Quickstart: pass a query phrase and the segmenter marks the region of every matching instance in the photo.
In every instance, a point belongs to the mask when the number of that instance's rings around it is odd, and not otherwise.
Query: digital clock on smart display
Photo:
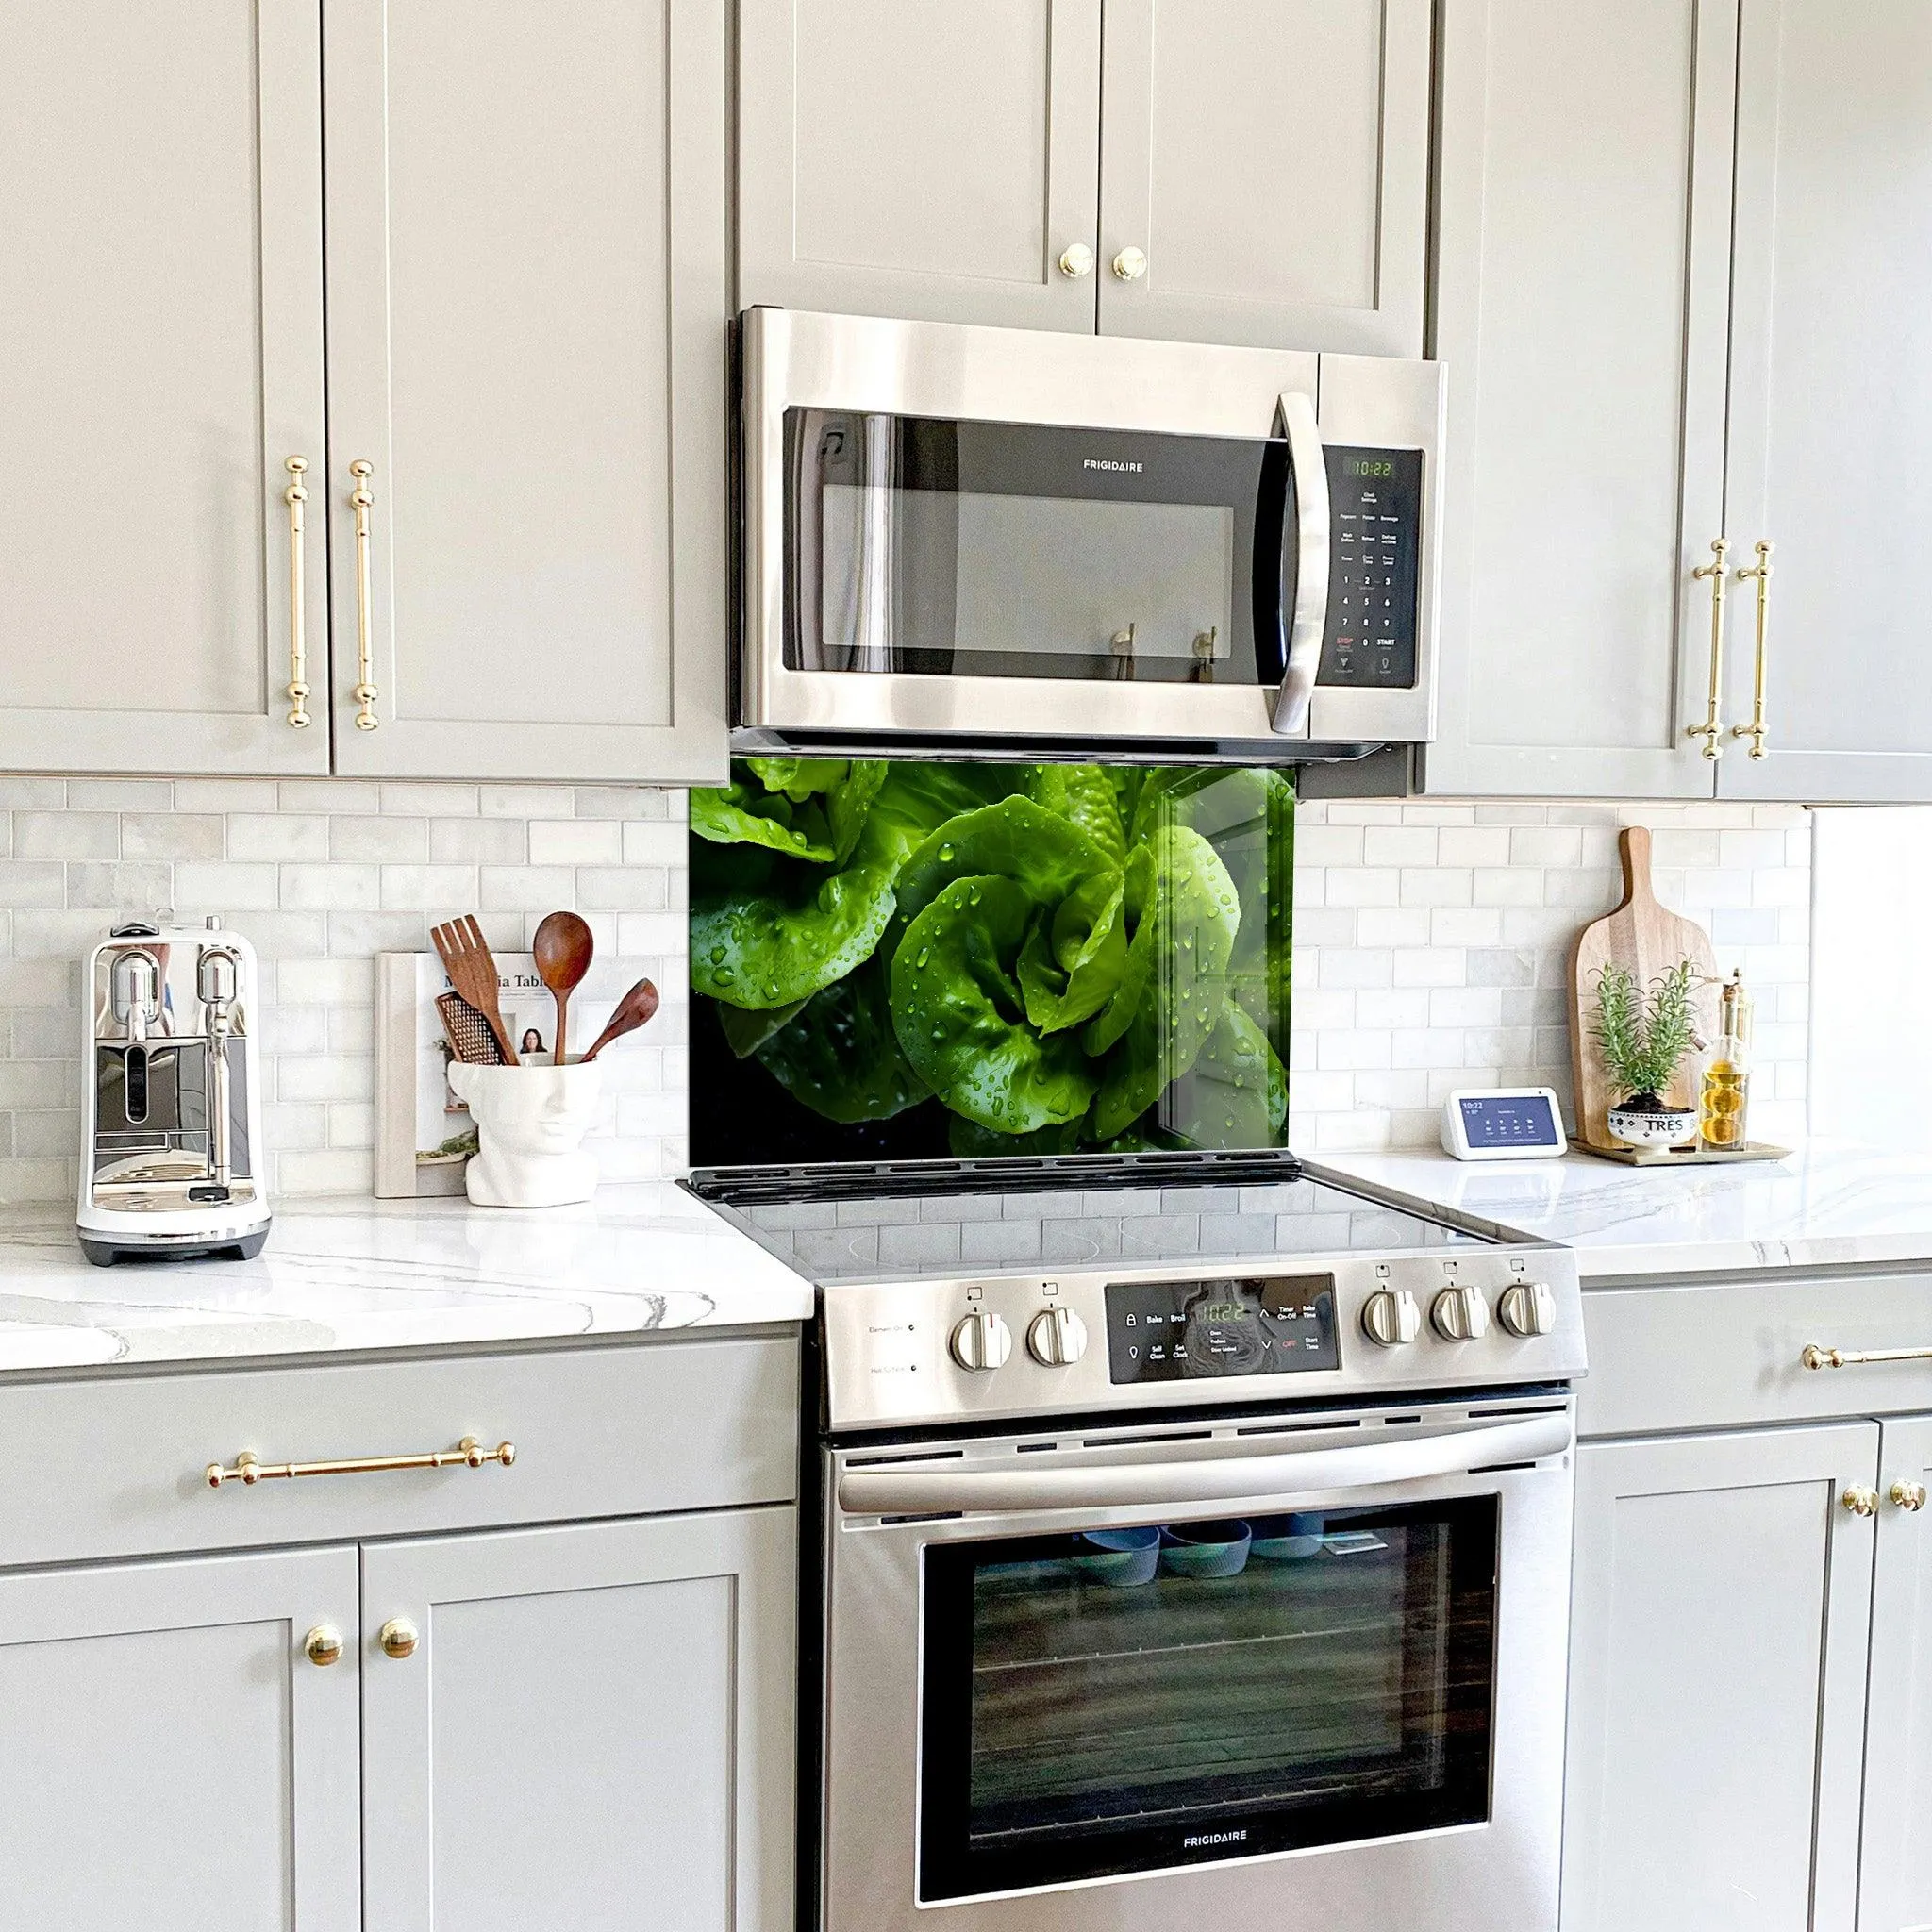
[[[1461,1090],[1450,1094],[1442,1110],[1441,1139],[1444,1152],[1460,1160],[1499,1160],[1560,1157],[1568,1148],[1558,1098],[1551,1088],[1513,1090]]]

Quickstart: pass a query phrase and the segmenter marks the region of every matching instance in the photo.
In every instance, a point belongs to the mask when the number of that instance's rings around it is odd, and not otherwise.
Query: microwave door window
[[[1023,425],[929,422],[859,413],[798,410],[790,414],[786,663],[803,670],[1086,680],[1255,684],[1273,679],[1279,575],[1274,446],[1258,441],[1133,437]],[[1081,454],[1132,442],[1141,458]]]
[[[929,1547],[920,1896],[934,1901],[1481,1822],[1488,1814],[1493,1693],[1497,1499],[1487,1497],[1440,1503]]]

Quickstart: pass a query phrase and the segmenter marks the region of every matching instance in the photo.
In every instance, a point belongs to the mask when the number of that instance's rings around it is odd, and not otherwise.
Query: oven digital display
[[[1341,1365],[1335,1314],[1335,1285],[1332,1274],[1108,1284],[1105,1291],[1110,1379],[1115,1385],[1275,1374],[1339,1369]]]

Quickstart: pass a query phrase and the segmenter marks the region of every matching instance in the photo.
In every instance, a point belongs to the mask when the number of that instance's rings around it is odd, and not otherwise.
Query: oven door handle
[[[1299,736],[1307,734],[1327,618],[1331,514],[1325,455],[1312,401],[1305,393],[1281,392],[1277,407],[1287,438],[1297,507],[1298,558],[1292,612],[1282,612],[1284,674],[1273,711],[1273,730],[1279,735]]]
[[[1138,1457],[1062,1468],[1028,1466],[1008,1470],[912,1468],[847,1470],[838,1480],[838,1502],[846,1513],[864,1516],[980,1513],[1149,1506],[1232,1505],[1347,1489],[1368,1489],[1536,1460],[1569,1451],[1574,1437],[1567,1412],[1470,1426],[1392,1441],[1276,1453],[1211,1456],[1184,1460]]]

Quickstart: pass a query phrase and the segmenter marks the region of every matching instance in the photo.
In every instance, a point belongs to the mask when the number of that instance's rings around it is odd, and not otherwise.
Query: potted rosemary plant
[[[1602,967],[1597,983],[1597,1020],[1592,1033],[1612,1090],[1624,1096],[1607,1109],[1607,1126],[1615,1138],[1633,1147],[1669,1147],[1689,1140],[1697,1132],[1696,1109],[1672,1107],[1664,1097],[1681,1062],[1697,1044],[1693,1008],[1694,969],[1688,958],[1654,979],[1646,991],[1628,969],[1611,962]]]

